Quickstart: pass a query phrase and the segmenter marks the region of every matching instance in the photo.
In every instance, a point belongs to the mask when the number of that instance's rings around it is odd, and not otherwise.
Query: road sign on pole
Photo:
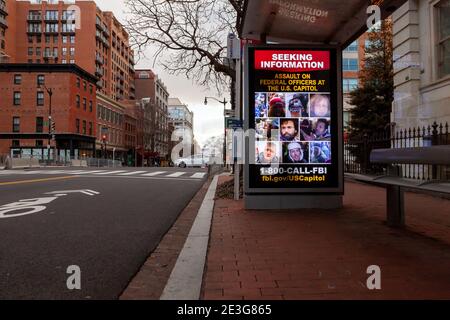
[[[228,129],[232,129],[234,130],[239,129],[243,127],[243,121],[235,118],[227,118],[226,121],[226,128]]]

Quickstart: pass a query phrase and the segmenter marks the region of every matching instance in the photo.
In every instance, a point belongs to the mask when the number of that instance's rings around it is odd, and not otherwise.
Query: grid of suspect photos
[[[286,164],[330,164],[331,160],[330,95],[325,93],[280,93],[258,92],[255,95],[255,120],[256,142],[255,150],[256,164],[269,164],[273,163]]]

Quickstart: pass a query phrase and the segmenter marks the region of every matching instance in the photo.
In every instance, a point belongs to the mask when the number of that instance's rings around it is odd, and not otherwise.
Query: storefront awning
[[[265,40],[269,42],[288,43],[298,43],[337,44],[347,46],[367,30],[367,9],[372,1],[365,0],[246,0],[244,16],[240,36],[244,39]],[[407,0],[384,0],[380,7],[382,20],[390,15]]]

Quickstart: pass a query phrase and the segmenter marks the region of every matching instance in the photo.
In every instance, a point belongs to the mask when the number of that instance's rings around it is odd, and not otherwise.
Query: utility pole
[[[53,93],[52,88],[48,88],[44,85],[46,84],[41,84],[40,83],[39,88],[41,88],[41,86],[45,89],[49,96],[49,105],[48,126],[48,143],[47,147],[48,153],[48,160],[50,163],[50,159],[51,141],[55,140],[54,133],[54,128],[55,128],[54,124],[52,120],[52,97]],[[55,162],[56,160],[56,152],[57,152],[56,148],[56,144],[55,142],[54,157]]]

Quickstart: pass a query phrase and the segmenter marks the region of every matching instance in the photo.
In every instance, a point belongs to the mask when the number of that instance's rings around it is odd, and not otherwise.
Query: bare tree
[[[159,61],[166,70],[175,75],[183,74],[188,78],[194,79],[198,84],[208,86],[212,84],[219,88],[233,80],[235,76],[233,68],[225,62],[227,37],[230,32],[236,33],[240,27],[243,9],[243,0],[125,0],[130,11],[130,17],[127,22],[128,29],[132,42],[141,54],[150,44],[156,48],[155,61]]]

